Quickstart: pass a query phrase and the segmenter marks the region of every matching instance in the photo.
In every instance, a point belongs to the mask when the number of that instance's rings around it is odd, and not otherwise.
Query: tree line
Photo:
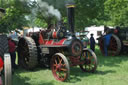
[[[11,30],[19,29],[23,29],[23,27],[33,27],[35,26],[40,27],[44,27],[46,28],[49,24],[54,23],[56,23],[58,20],[56,16],[55,11],[57,14],[57,12],[61,14],[61,20],[62,18],[64,22],[67,23],[67,13],[66,4],[72,2],[70,3],[75,3],[75,30],[79,31],[84,29],[84,28],[88,26],[95,25],[99,26],[99,25],[118,26],[128,26],[128,15],[127,17],[128,11],[128,0],[34,0],[0,0],[0,7],[5,9],[6,11],[6,12],[2,18],[0,18],[0,32],[8,32]],[[54,11],[52,15],[52,12],[46,12],[50,8],[43,7],[45,6],[45,5],[50,7],[52,10],[53,8],[55,12]],[[41,6],[40,2],[43,2]],[[38,2],[40,3],[37,3]]]

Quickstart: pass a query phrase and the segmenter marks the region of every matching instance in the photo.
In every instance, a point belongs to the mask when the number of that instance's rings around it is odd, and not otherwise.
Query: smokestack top
[[[5,9],[1,8],[0,7],[0,12],[5,13]]]
[[[66,7],[69,8],[75,8],[75,4],[67,4]]]

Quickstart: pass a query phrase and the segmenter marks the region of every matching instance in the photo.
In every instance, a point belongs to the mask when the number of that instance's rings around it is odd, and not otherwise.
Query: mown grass
[[[106,57],[102,56],[100,52],[98,46],[96,49],[96,53],[98,61],[98,67],[96,72],[94,73],[88,73],[81,71],[82,70],[78,67],[71,67],[70,75],[70,79],[68,81],[64,82],[60,82],[55,80],[50,69],[44,68],[37,68],[33,71],[27,71],[23,69],[19,69],[15,70],[15,72],[13,76],[13,85],[128,85],[128,56],[126,55],[112,56],[108,56]]]

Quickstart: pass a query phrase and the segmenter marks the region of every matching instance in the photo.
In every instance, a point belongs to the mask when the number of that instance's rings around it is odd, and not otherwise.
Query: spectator
[[[104,43],[104,50],[105,56],[108,56],[108,49],[110,41],[112,34],[107,34],[103,37]]]
[[[11,64],[13,69],[17,68],[16,67],[15,61],[16,59],[16,51],[15,53],[16,46],[14,42],[14,40],[13,42],[11,37],[9,37],[8,40],[9,51],[11,58]]]
[[[95,51],[95,41],[93,35],[94,34],[91,34],[90,41],[90,49],[94,51]]]

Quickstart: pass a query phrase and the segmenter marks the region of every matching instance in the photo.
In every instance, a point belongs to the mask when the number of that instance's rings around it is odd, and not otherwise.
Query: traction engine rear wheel
[[[56,53],[52,58],[51,62],[51,66],[52,72],[54,76],[56,79],[56,80],[63,81],[67,80],[69,77],[70,72],[70,68],[67,58],[61,53]]]
[[[83,51],[81,58],[81,61],[84,61],[84,64],[81,64],[80,67],[84,72],[95,72],[95,71],[97,67],[97,58],[94,52],[90,49],[85,48]]]
[[[36,45],[34,41],[31,37],[23,37],[25,38],[21,38],[19,41],[18,46],[18,52],[19,60],[19,64],[26,69],[30,69],[31,70],[35,68],[38,63],[37,58],[38,57],[37,54],[37,49]]]
[[[0,55],[2,58],[3,60],[4,58],[3,59],[4,53],[8,53],[8,40],[6,35],[0,35]]]
[[[115,35],[113,33],[110,41],[110,44],[108,48],[108,55],[112,56],[111,55],[113,56],[118,55],[119,55],[119,54],[121,50],[121,43],[120,39]],[[101,38],[99,43],[100,47],[100,49],[103,55],[104,55],[104,43],[103,38]]]
[[[112,56],[116,55],[120,55],[119,54],[121,50],[121,42],[119,38],[115,35],[113,34],[111,38],[110,43],[108,50],[108,55],[114,55]]]

